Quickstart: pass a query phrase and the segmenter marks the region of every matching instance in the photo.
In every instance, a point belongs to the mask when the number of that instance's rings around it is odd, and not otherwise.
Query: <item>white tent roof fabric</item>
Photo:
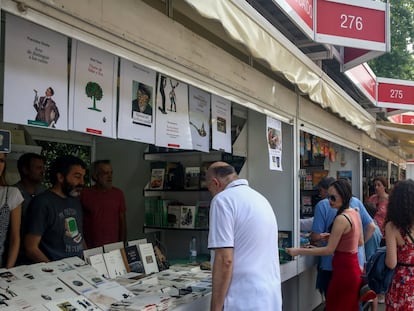
[[[328,108],[358,128],[363,130],[373,137],[375,132],[375,118],[371,115],[357,103],[338,86],[315,64],[271,25],[258,13],[243,0],[211,0],[207,1],[191,0],[184,0],[197,10],[201,16],[219,21],[233,39],[245,45],[252,55],[256,58],[264,60],[268,63],[273,71],[282,73],[286,79],[297,86],[300,91],[308,95],[310,99],[324,108]]]

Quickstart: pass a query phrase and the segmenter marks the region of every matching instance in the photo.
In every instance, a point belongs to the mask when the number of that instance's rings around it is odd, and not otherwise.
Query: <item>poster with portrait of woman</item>
[[[4,121],[12,123],[50,128],[51,129],[67,130],[68,126],[67,109],[68,98],[67,91],[68,80],[67,75],[68,43],[67,37],[38,25],[10,14],[6,14],[5,41],[4,88]]]
[[[155,140],[155,110],[154,108],[156,91],[156,73],[155,71],[125,59],[121,59],[120,66],[120,90],[119,105],[118,128],[118,137],[124,139],[153,144]]]

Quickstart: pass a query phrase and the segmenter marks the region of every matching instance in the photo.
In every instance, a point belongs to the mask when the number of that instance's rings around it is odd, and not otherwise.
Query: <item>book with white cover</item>
[[[97,247],[95,248],[87,249],[83,251],[83,255],[86,262],[90,263],[89,261],[89,257],[98,254],[102,254],[103,252],[103,247]]]
[[[128,272],[126,267],[125,262],[120,249],[116,249],[104,254],[103,255],[108,273],[110,279],[126,274]]]
[[[35,306],[44,304],[54,299],[70,297],[74,297],[78,295],[62,282],[56,278],[41,278],[34,280],[21,280],[9,287],[7,291],[10,295],[9,305],[17,306],[21,306],[25,311],[28,306]]]
[[[80,258],[76,256],[72,256],[74,257],[70,257],[62,259],[62,261],[63,261],[71,266],[75,269],[83,267],[88,264],[87,263],[87,262]]]
[[[8,271],[12,273],[12,275],[19,279],[31,280],[35,278],[35,277],[32,272],[31,267],[30,265],[19,265],[21,266],[16,266],[12,268],[11,267]]]
[[[127,246],[131,246],[136,245],[136,246],[140,244],[143,244],[147,243],[147,239],[145,238],[141,239],[131,240],[127,242]]]
[[[87,298],[83,296],[78,296],[78,297],[66,299],[61,299],[50,301],[49,303],[45,304],[45,307],[50,311],[74,310],[78,310],[97,311],[101,310],[100,308],[95,305],[92,301]]]
[[[99,253],[101,254],[96,254],[89,257],[89,262],[92,267],[97,271],[98,275],[102,276],[106,278],[109,278],[109,276],[105,261],[103,255],[103,253]]]
[[[146,274],[155,273],[159,272],[159,271],[154,251],[152,243],[145,243],[147,244],[142,244],[138,245],[138,248],[140,255],[144,268]]]
[[[99,307],[103,310],[110,310],[111,304],[121,300],[129,298],[134,296],[134,294],[124,287],[113,281],[109,281],[95,289],[84,292],[83,295],[89,299],[93,302]]]
[[[86,270],[86,269],[82,271],[78,271],[78,273],[82,279],[83,279],[93,286],[98,287],[104,283],[108,281],[108,280],[101,275],[94,269],[91,266],[90,268],[92,269]]]
[[[67,271],[59,274],[58,278],[64,283],[77,293],[80,294],[84,293],[84,292],[95,288],[96,287],[86,281],[81,277],[80,276],[77,271],[73,270],[71,271]]]
[[[120,249],[124,248],[124,242],[120,241],[121,242],[118,242],[106,244],[103,247],[105,253],[109,252],[113,250]]]
[[[9,270],[5,269],[0,269],[0,280],[3,280],[9,283],[12,283],[20,279],[14,274],[14,273]]]
[[[112,304],[111,309],[114,310],[122,310],[135,311],[148,310],[148,307],[153,305],[157,307],[152,310],[168,310],[168,308],[172,306],[175,299],[166,294],[160,293],[153,293],[137,297],[128,298]]]
[[[57,260],[48,263],[46,264],[50,267],[48,268],[54,269],[57,273],[73,270],[75,269],[69,264],[62,260]]]
[[[33,274],[41,278],[56,278],[60,272],[53,263],[54,262],[47,262],[49,263],[41,262],[43,263],[38,263],[30,265]]]

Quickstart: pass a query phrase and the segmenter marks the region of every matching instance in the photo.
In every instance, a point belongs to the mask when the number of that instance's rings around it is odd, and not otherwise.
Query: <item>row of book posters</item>
[[[153,144],[163,147],[198,150],[206,152],[210,151],[210,110],[212,120],[211,137],[213,149],[231,152],[231,101],[208,93],[204,91],[140,65],[124,59],[120,59],[119,104],[117,116],[117,91],[118,57],[114,55],[79,41],[72,39],[70,67],[68,64],[68,37],[7,13],[6,18],[5,45],[4,111],[4,122],[45,127],[58,130],[72,130],[107,137],[124,139]],[[68,90],[68,75],[70,81]]]

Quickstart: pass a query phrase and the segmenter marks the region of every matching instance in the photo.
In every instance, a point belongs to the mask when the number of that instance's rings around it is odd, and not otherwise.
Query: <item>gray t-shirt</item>
[[[34,198],[31,202],[28,208],[26,220],[26,233],[36,235],[40,235],[41,239],[39,247],[50,260],[58,260],[64,258],[75,256],[81,257],[83,252],[82,217],[81,205],[79,199],[70,197],[63,198],[48,189]]]

